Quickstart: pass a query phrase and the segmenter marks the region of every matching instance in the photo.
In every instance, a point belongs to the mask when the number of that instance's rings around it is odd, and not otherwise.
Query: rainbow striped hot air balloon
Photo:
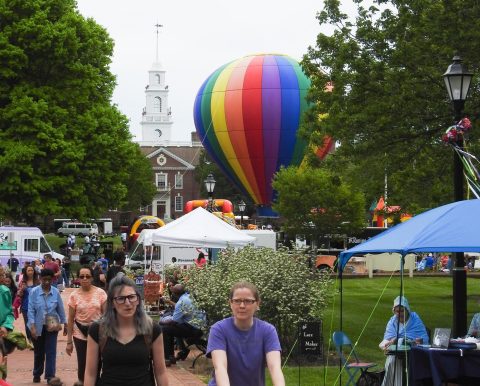
[[[274,173],[282,166],[299,165],[303,158],[306,142],[296,137],[302,115],[307,107],[305,98],[310,82],[301,69],[298,62],[287,56],[274,54],[245,56],[219,68],[203,83],[196,97],[194,108],[194,119],[197,132],[206,150],[228,177],[258,204],[258,213],[262,216],[271,216],[275,214],[270,207],[275,194],[271,184]]]

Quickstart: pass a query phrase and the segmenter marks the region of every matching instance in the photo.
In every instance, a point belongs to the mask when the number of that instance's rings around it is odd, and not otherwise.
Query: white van
[[[92,223],[65,222],[57,231],[58,236],[62,237],[66,235],[73,234],[73,235],[83,237],[87,235],[91,236],[92,235],[98,235],[98,227],[96,223]]]
[[[19,260],[20,264],[18,271],[20,271],[25,261],[31,262],[38,258],[43,260],[44,254],[51,253],[54,259],[59,258],[63,260],[64,256],[53,251],[46,240],[41,230],[35,227],[15,227],[5,226],[0,228],[0,262],[2,266],[6,266],[11,253]]]

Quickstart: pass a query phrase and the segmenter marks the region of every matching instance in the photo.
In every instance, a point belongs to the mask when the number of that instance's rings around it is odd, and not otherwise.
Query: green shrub
[[[296,340],[297,330],[297,323],[302,320],[321,319],[332,295],[333,288],[332,281],[327,274],[312,273],[309,267],[305,256],[299,253],[292,254],[285,249],[275,251],[267,248],[257,248],[247,247],[238,251],[228,249],[222,253],[217,263],[200,268],[193,267],[184,272],[184,278],[187,289],[191,292],[199,307],[207,312],[210,324],[231,315],[228,299],[230,289],[234,283],[243,280],[251,282],[257,286],[260,292],[261,302],[258,317],[273,324],[277,329],[284,351],[290,349]]]

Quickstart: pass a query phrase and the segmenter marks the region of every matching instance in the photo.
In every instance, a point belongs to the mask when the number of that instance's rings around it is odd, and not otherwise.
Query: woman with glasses
[[[216,323],[211,327],[207,349],[207,357],[213,358],[214,374],[208,385],[212,386],[216,385],[245,386],[265,386],[265,366],[268,366],[273,386],[284,386],[285,382],[281,367],[281,348],[276,330],[274,326],[253,316],[260,306],[260,298],[258,290],[253,284],[246,282],[239,282],[234,285],[230,292],[229,301],[233,316],[222,320]]]
[[[124,275],[118,275],[110,282],[107,297],[106,311],[102,319],[91,325],[87,342],[87,354],[84,386],[152,386],[156,384],[162,386],[168,385],[168,381],[163,352],[163,340],[161,328],[158,324],[154,324],[151,319],[145,312],[140,295],[133,281]],[[101,359],[101,371],[99,371],[99,359]]]
[[[105,310],[107,295],[103,289],[92,285],[93,277],[93,272],[90,267],[84,266],[79,269],[77,276],[80,281],[80,287],[72,292],[69,298],[68,303],[67,341],[66,352],[68,355],[72,354],[74,343],[77,356],[77,374],[79,381],[83,382],[84,378],[86,358],[88,330],[91,323],[96,320],[100,319]]]

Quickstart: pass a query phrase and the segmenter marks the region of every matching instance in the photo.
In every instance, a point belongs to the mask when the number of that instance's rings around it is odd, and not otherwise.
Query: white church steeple
[[[163,26],[157,23],[156,26],[156,56],[155,61],[148,72],[149,74],[148,84],[145,88],[146,104],[143,110],[141,123],[142,133],[142,141],[139,143],[144,146],[153,146],[159,144],[167,144],[171,139],[171,131],[173,123],[172,119],[171,110],[168,101],[168,96],[169,92],[168,87],[165,82],[165,71],[159,59],[159,45],[158,41],[159,35],[159,29]]]

